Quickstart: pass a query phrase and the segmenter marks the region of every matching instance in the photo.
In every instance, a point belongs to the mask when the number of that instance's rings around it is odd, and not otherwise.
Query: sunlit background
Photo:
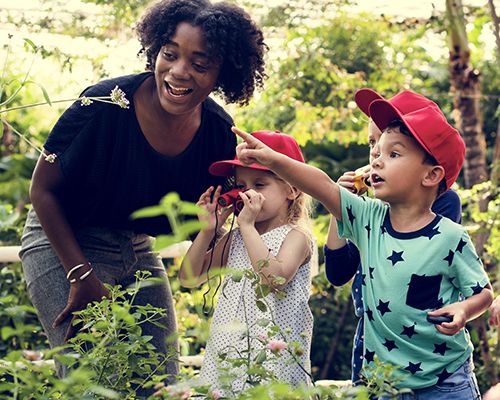
[[[134,24],[147,2],[136,0],[124,1],[123,14],[118,16],[120,0],[115,1],[115,7],[102,0],[83,1],[75,0],[0,0],[0,45],[4,45],[0,51],[4,52],[7,42],[16,56],[12,66],[21,73],[30,69],[30,78],[43,85],[52,98],[73,98],[84,88],[106,77],[112,77],[144,70],[144,60],[136,56],[140,47],[133,30]],[[366,15],[399,23],[411,24],[415,21],[426,21],[434,15],[442,15],[445,9],[446,0],[376,0],[338,0],[334,1],[314,0],[293,0],[284,4],[281,0],[238,0],[234,2],[245,8],[264,27],[266,42],[269,46],[268,65],[278,65],[288,50],[283,47],[284,32],[272,18],[282,18],[279,14],[268,14],[271,9],[293,4],[300,15],[300,24],[311,26],[323,23],[325,17],[334,17],[340,13]],[[433,60],[447,59],[448,51],[445,31],[439,34],[429,29],[420,41]],[[493,58],[495,54],[492,26],[486,26],[478,39],[483,59]],[[43,125],[53,123],[63,105],[44,109]],[[488,0],[463,0],[464,7],[475,7],[488,12]],[[41,47],[41,52],[35,57],[26,50],[25,37]],[[412,54],[397,54],[399,61]],[[500,9],[500,0],[494,0],[495,8]],[[234,111],[234,107],[229,105],[228,112]],[[128,4],[132,5],[133,13],[127,8]],[[467,29],[474,29],[472,23]],[[259,92],[254,99],[259,99]]]

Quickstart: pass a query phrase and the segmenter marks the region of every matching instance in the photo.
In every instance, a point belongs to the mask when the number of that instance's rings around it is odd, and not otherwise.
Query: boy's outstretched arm
[[[493,292],[490,284],[488,284],[480,293],[473,295],[466,299],[466,300],[449,304],[437,310],[427,313],[431,316],[449,315],[453,316],[453,321],[449,322],[444,322],[440,324],[436,325],[436,329],[441,333],[452,336],[465,327],[465,323],[476,318],[485,312],[493,301]]]
[[[293,159],[270,148],[260,141],[251,135],[233,126],[232,131],[245,141],[238,145],[236,149],[238,158],[241,162],[247,165],[254,163],[267,167],[293,186],[308,194],[322,203],[336,219],[342,220],[340,193],[339,186],[326,173],[319,169]]]

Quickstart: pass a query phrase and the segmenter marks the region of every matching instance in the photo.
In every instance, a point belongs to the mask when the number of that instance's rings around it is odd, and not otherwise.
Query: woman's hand
[[[237,221],[240,226],[254,226],[257,216],[262,209],[265,198],[261,193],[259,193],[252,189],[240,193],[240,196],[243,201],[244,206],[238,216]]]
[[[207,226],[202,230],[207,231],[213,231],[221,228],[226,220],[233,211],[234,206],[223,208],[219,207],[217,202],[221,192],[221,186],[219,186],[214,190],[213,186],[211,186],[201,195],[196,205],[197,205],[205,209],[208,213],[199,214],[198,217],[201,222],[206,222]]]
[[[89,276],[82,281],[78,281],[70,285],[70,291],[68,296],[67,305],[54,321],[53,326],[55,327],[59,326],[62,322],[72,315],[73,312],[79,311],[85,309],[87,305],[94,301],[101,301],[103,297],[107,297],[109,293],[108,289],[103,284],[97,277],[93,271]],[[74,321],[79,316],[73,316],[70,325],[67,330],[65,337],[65,341],[67,341],[74,336],[75,336],[79,329],[78,325],[73,325]]]

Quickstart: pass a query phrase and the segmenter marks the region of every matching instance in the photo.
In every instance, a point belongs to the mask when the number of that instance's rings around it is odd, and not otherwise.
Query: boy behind
[[[420,399],[477,399],[479,395],[470,360],[472,345],[467,332],[463,329],[466,322],[482,314],[493,300],[488,280],[467,234],[463,227],[433,213],[430,208],[438,193],[449,188],[457,177],[464,159],[465,146],[458,132],[448,124],[443,114],[434,103],[405,115],[385,100],[376,100],[370,106],[370,116],[383,132],[372,165],[371,181],[377,200],[361,198],[341,188],[319,169],[294,161],[274,152],[245,133],[235,130],[246,142],[237,147],[238,158],[243,162],[256,162],[269,168],[298,188],[321,201],[339,222],[340,233],[353,241],[360,250],[363,268],[363,298],[365,309],[365,338],[364,365],[370,364],[376,354],[381,360],[398,366],[401,380],[397,387],[413,389]],[[435,325],[427,321],[427,316],[451,315],[454,320]],[[418,101],[423,97],[409,91],[401,93],[404,102]],[[460,292],[467,300],[458,302]]]

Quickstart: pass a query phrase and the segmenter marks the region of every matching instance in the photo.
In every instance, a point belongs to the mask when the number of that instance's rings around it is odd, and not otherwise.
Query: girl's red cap
[[[282,133],[278,131],[256,131],[251,133],[254,136],[266,145],[272,149],[291,158],[301,162],[305,162],[299,146],[295,139],[291,136]],[[232,160],[226,160],[215,162],[209,167],[209,172],[214,175],[221,176],[230,176],[234,175],[234,167],[237,166],[262,170],[269,170],[269,168],[261,166],[257,164],[245,165],[236,157]]]

